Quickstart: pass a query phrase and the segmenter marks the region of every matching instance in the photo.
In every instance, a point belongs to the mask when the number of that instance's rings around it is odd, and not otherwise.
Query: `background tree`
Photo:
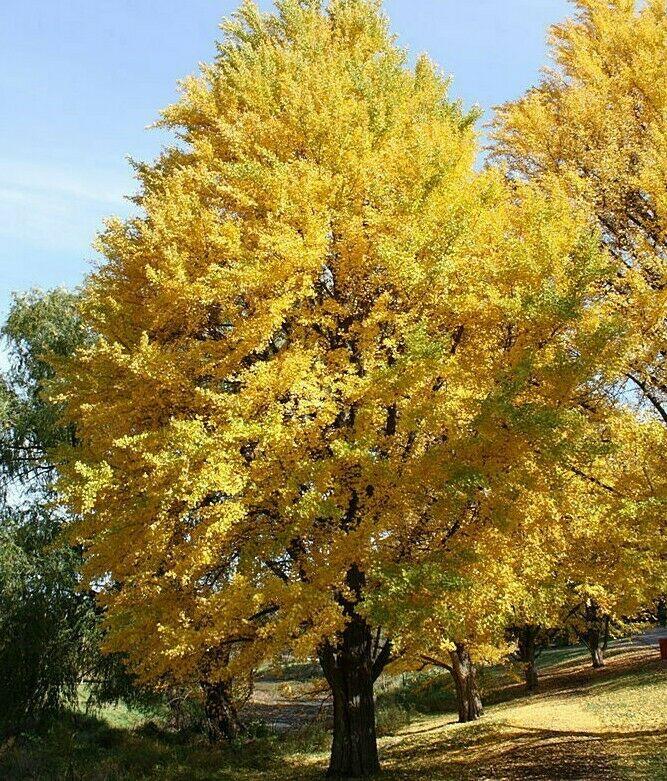
[[[372,615],[390,631],[407,667],[417,667],[427,662],[449,670],[454,674],[461,721],[480,715],[480,693],[468,696],[468,686],[474,687],[474,674],[467,686],[460,687],[456,652],[465,651],[466,665],[497,662],[512,653],[523,665],[528,689],[537,687],[536,659],[542,645],[549,642],[550,630],[566,627],[571,637],[588,645],[595,666],[602,666],[609,631],[628,632],[627,619],[645,609],[667,584],[664,515],[666,485],[662,471],[665,430],[655,419],[638,417],[625,407],[607,406],[604,417],[598,404],[599,421],[585,420],[579,428],[578,445],[566,455],[561,451],[548,470],[532,462],[516,463],[504,473],[505,483],[486,498],[496,518],[476,540],[467,540],[457,556],[446,556],[438,549],[418,564],[413,560],[379,574],[384,594],[375,593],[370,600]],[[460,540],[455,538],[450,546],[452,554]]]
[[[583,504],[588,510],[572,528],[566,567],[571,588],[565,604],[571,630],[589,647],[594,667],[603,666],[603,652],[611,630],[615,627],[622,631],[627,620],[645,610],[667,586],[667,548],[665,544],[665,504],[667,493],[664,468],[667,432],[661,422],[635,413],[622,404],[602,426],[595,426],[592,432],[600,443],[597,455],[575,468],[578,485],[572,489],[583,493]]]
[[[649,0],[638,5],[634,0],[577,0],[578,16],[551,29],[552,56],[557,68],[547,71],[541,84],[517,101],[499,108],[494,124],[492,157],[507,164],[512,174],[539,181],[555,175],[563,181],[582,183],[599,223],[603,242],[618,263],[609,284],[628,330],[626,349],[614,364],[628,385],[637,389],[663,422],[667,422],[667,382],[666,378],[667,336],[665,325],[667,286],[667,47],[667,8],[663,0]]]
[[[54,361],[68,357],[86,341],[86,331],[77,312],[77,295],[62,288],[44,293],[37,290],[15,296],[2,332],[7,350],[8,367],[3,376],[0,392],[0,485],[5,499],[17,500],[24,490],[35,496],[48,494],[55,471],[50,452],[63,442],[74,444],[74,427],[61,424],[61,409],[46,398],[47,387],[54,375]]]
[[[0,521],[0,672],[4,684],[0,688],[0,735],[12,735],[36,725],[48,716],[53,715],[67,702],[76,702],[82,676],[90,670],[96,657],[96,616],[92,599],[79,592],[76,571],[79,556],[72,549],[53,543],[59,527],[47,510],[33,506],[24,511],[5,510]]]
[[[499,603],[499,585],[494,561],[484,557],[477,548],[468,552],[460,565],[450,558],[445,567],[441,561],[407,562],[389,567],[378,576],[380,587],[367,601],[367,608],[376,621],[385,627],[393,639],[395,652],[400,655],[402,669],[421,669],[431,665],[451,673],[460,723],[478,720],[483,714],[482,694],[477,681],[477,669],[480,665],[500,662],[509,651],[503,637],[504,620]]]
[[[628,404],[632,389],[664,425],[667,421],[667,325],[667,41],[667,8],[662,0],[649,0],[639,5],[632,0],[577,0],[577,17],[551,29],[552,56],[557,68],[547,71],[540,85],[519,100],[501,107],[494,122],[492,156],[506,164],[512,175],[548,184],[553,176],[570,183],[578,199],[584,193],[597,218],[603,243],[617,262],[608,282],[609,300],[625,323],[626,339],[615,360],[607,367],[610,390]],[[603,664],[599,640],[609,623],[609,614],[596,600],[593,591],[607,599],[613,591],[622,600],[623,576],[615,581],[604,572],[625,560],[628,544],[611,529],[617,545],[613,552],[609,545],[607,562],[589,558],[589,573],[578,579],[580,589],[593,588],[589,596],[569,609],[578,617],[575,633],[589,644],[595,665]],[[597,585],[590,584],[597,569],[602,569]],[[659,536],[653,555],[659,557]],[[647,538],[639,545],[652,545]]]
[[[144,702],[154,695],[137,689],[120,656],[101,654],[102,631],[93,591],[83,589],[80,574],[81,548],[69,544],[63,536],[72,518],[58,509],[52,483],[56,473],[55,453],[60,445],[77,448],[74,426],[61,424],[62,410],[47,397],[55,366],[66,360],[80,346],[92,340],[78,313],[78,294],[64,289],[43,292],[38,290],[16,295],[2,330],[8,366],[0,379],[3,400],[0,410],[0,491],[3,498],[0,519],[0,626],[0,671],[4,680],[12,683],[3,688],[0,728],[8,734],[38,725],[64,706],[78,701],[79,685],[85,681],[90,704],[115,701]]]
[[[55,712],[65,702],[75,700],[82,675],[90,669],[96,654],[96,619],[94,603],[90,595],[80,591],[77,570],[81,553],[58,541],[58,535],[67,518],[50,506],[54,465],[48,453],[61,442],[74,443],[74,427],[59,423],[60,410],[43,396],[53,373],[50,360],[67,356],[86,340],[86,332],[76,312],[76,295],[63,289],[44,293],[36,291],[16,296],[2,332],[7,350],[8,367],[2,379],[2,403],[0,409],[0,488],[4,499],[0,520],[0,674],[3,680],[0,708],[0,730],[11,735]]]

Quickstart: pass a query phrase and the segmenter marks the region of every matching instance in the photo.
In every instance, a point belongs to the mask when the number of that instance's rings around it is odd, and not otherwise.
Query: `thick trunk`
[[[482,701],[477,682],[476,672],[468,651],[464,644],[456,642],[454,650],[450,651],[451,665],[451,670],[456,690],[459,718],[459,722],[464,723],[478,719],[483,713]]]
[[[327,778],[363,778],[371,776],[379,771],[379,764],[376,735],[373,686],[379,670],[374,670],[372,633],[365,620],[351,608],[348,623],[335,645],[327,641],[320,647],[319,660],[333,695],[333,738],[330,761]]]
[[[539,678],[534,659],[526,664],[524,672],[527,691],[534,691],[538,688],[539,682]]]
[[[538,686],[538,674],[536,666],[536,642],[540,627],[526,624],[522,626],[518,629],[518,652],[519,658],[523,664],[526,686],[529,691],[534,691]]]
[[[243,726],[239,718],[231,693],[231,683],[226,681],[212,683],[203,681],[201,685],[204,695],[204,706],[210,742],[231,741],[239,737],[243,732]]]

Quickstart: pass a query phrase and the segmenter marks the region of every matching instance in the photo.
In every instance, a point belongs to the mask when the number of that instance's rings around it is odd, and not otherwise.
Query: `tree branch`
[[[667,423],[667,411],[660,400],[655,395],[644,381],[641,380],[637,377],[630,373],[626,373],[626,377],[635,383],[639,387],[646,397],[651,403],[665,423]]]
[[[373,661],[372,665],[371,676],[374,683],[391,659],[391,641],[387,640]]]
[[[451,673],[453,673],[453,669],[452,666],[442,661],[430,656],[423,654],[419,656],[427,663],[445,669]]]

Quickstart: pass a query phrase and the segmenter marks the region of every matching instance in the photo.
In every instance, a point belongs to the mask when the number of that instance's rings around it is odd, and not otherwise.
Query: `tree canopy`
[[[123,651],[144,680],[225,680],[289,649],[299,656],[317,655],[335,698],[331,775],[368,775],[378,768],[373,715],[373,683],[384,667],[421,635],[428,643],[496,642],[504,614],[526,608],[529,576],[540,582],[594,530],[625,552],[628,529],[655,530],[662,494],[651,494],[660,470],[621,462],[626,442],[662,445],[663,429],[627,411],[612,392],[629,356],[639,349],[617,291],[609,292],[619,264],[576,171],[546,172],[536,180],[509,180],[498,170],[475,171],[474,117],[447,97],[447,81],[424,56],[411,68],[373,0],[280,1],[276,15],[263,14],[250,1],[226,24],[216,60],[182,84],[181,100],[164,111],[161,123],[179,138],[154,163],[137,165],[139,216],[110,220],[98,243],[106,259],[85,286],[81,310],[85,327],[97,335],[60,371],[57,400],[77,433],[77,447],[60,447],[61,491],[79,521],[74,533],[85,549],[85,573],[101,592],[110,650]],[[391,621],[391,614],[417,617],[412,637]],[[646,274],[630,267],[633,289],[646,290]],[[657,311],[646,306],[640,322],[653,329]],[[440,583],[460,584],[439,597],[431,590]],[[616,538],[605,534],[613,519],[623,519]],[[642,540],[628,560],[654,550]],[[493,562],[494,581],[484,584],[484,566]]]
[[[667,292],[667,48],[667,8],[663,0],[648,0],[637,8],[635,0],[576,0],[577,16],[551,29],[553,69],[548,71],[541,83],[517,101],[501,107],[494,122],[493,155],[515,175],[537,181],[556,176],[562,181],[569,179],[585,189],[587,199],[595,213],[605,247],[617,261],[617,274],[609,280],[617,299],[618,309],[627,322],[627,349],[619,352],[628,385],[635,388],[667,424],[667,380],[665,376]]]

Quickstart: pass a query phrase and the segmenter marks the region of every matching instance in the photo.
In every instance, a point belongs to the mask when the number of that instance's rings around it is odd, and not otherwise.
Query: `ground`
[[[593,671],[578,659],[551,667],[543,679],[542,691],[538,695],[512,697],[512,687],[502,693],[506,700],[488,708],[484,719],[473,725],[458,725],[438,718],[412,725],[399,736],[385,739],[385,767],[392,771],[387,778],[472,779],[551,781],[557,779],[606,779],[645,779],[652,781],[667,778],[667,675],[654,651],[624,650],[610,659],[605,670]],[[419,764],[421,777],[401,769],[414,766],[413,762]]]
[[[593,671],[581,648],[545,652],[541,661],[542,677],[539,694],[526,695],[515,671],[491,670],[482,676],[487,706],[484,718],[470,725],[458,725],[452,710],[425,715],[415,712],[452,706],[447,680],[428,676],[387,682],[380,697],[381,751],[384,781],[558,781],[565,778],[586,781],[667,781],[667,663],[660,661],[655,643],[645,644],[619,643],[611,649],[605,669]],[[256,728],[256,736],[245,744],[220,750],[160,730],[146,717],[122,709],[108,710],[53,729],[46,738],[19,741],[0,750],[0,778],[16,779],[110,781],[125,779],[150,779],[191,781],[312,781],[321,778],[326,765],[327,737],[319,722],[327,716],[321,695],[309,699],[302,683],[266,678],[260,684],[247,716],[271,722],[272,729]]]

